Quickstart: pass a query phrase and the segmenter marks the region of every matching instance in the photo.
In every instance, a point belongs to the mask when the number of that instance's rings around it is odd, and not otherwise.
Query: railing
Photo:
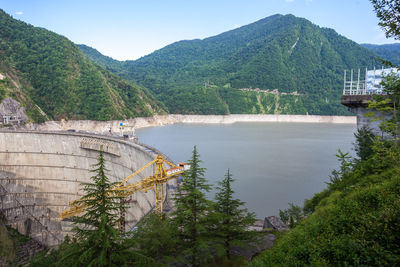
[[[344,81],[344,84],[343,95],[364,95],[369,94],[369,90],[368,93],[366,89],[366,85],[365,81],[359,82],[361,81],[353,82],[352,80],[350,81]]]
[[[386,69],[369,71],[366,68],[364,79],[360,79],[360,68],[358,71],[357,79],[353,81],[353,68],[350,73],[350,80],[346,80],[347,76],[346,75],[346,69],[344,72],[344,76],[343,95],[374,95],[378,94],[381,95],[385,95],[386,93],[383,88],[383,87],[380,83],[382,76],[383,71]]]
[[[381,88],[367,88],[366,85],[365,81],[364,81],[357,83],[353,83],[350,81],[345,81],[343,92],[343,95],[375,95],[377,94],[382,95],[386,95],[385,91]]]

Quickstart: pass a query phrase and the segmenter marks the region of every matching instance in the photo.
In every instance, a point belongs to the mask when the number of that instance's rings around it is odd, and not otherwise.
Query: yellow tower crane
[[[175,178],[191,167],[185,163],[179,163],[176,165],[164,159],[162,155],[157,155],[155,159],[127,177],[112,188],[111,191],[121,197],[126,197],[131,195],[138,191],[146,192],[152,189],[155,191],[155,211],[158,215],[162,215],[163,209],[163,201],[164,197],[163,192],[163,184],[168,182],[170,180]],[[86,206],[80,202],[80,200],[71,201],[68,208],[60,214],[60,219],[65,219],[77,215],[85,210]],[[151,166],[153,166],[153,174],[137,182],[130,184],[127,182]],[[164,164],[168,164],[172,167],[168,169],[165,168]]]

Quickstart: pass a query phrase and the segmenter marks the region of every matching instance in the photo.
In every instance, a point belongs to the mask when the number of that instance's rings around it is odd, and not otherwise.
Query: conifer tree
[[[359,161],[361,161],[365,160],[373,154],[373,150],[372,147],[374,143],[374,140],[375,136],[371,129],[366,126],[362,126],[364,127],[359,128],[354,135],[355,139],[354,148],[355,151]]]
[[[84,214],[79,217],[74,217],[74,229],[76,242],[71,245],[61,262],[67,262],[75,266],[119,266],[125,264],[135,264],[148,265],[151,260],[128,248],[127,240],[122,238],[118,227],[120,219],[121,202],[121,198],[111,190],[114,184],[110,182],[106,174],[105,162],[103,152],[100,151],[98,162],[91,171],[95,174],[91,177],[92,183],[81,183],[86,194],[77,202],[87,207]]]
[[[175,261],[174,255],[176,254],[179,240],[176,236],[177,232],[175,224],[172,223],[170,218],[165,215],[161,217],[155,213],[150,213],[139,222],[135,231],[134,230],[132,240],[141,253],[154,259],[161,264],[167,264]]]
[[[194,146],[191,160],[189,160],[190,170],[185,172],[183,181],[181,185],[178,189],[178,193],[175,197],[175,205],[176,209],[173,214],[174,218],[173,220],[177,227],[181,245],[180,254],[189,260],[189,263],[193,266],[198,266],[210,257],[210,252],[208,246],[207,229],[207,225],[209,222],[210,201],[206,199],[205,192],[210,191],[210,186],[204,176],[205,169],[199,166],[202,161],[200,161],[196,146]]]
[[[213,214],[215,221],[214,227],[215,237],[222,243],[226,257],[229,259],[231,258],[231,249],[232,245],[240,245],[245,240],[249,241],[254,235],[246,229],[255,222],[255,213],[249,213],[246,208],[241,208],[244,204],[244,202],[234,198],[234,191],[232,188],[232,184],[234,180],[228,168],[228,170],[224,179],[218,183],[217,191],[215,198],[216,201],[215,206],[215,211]]]

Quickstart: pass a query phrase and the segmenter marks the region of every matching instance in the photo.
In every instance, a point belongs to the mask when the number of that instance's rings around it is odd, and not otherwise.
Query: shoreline
[[[80,120],[58,121],[47,121],[41,124],[28,124],[24,127],[29,130],[48,131],[65,131],[70,130],[85,131],[104,134],[110,134],[110,127],[112,133],[121,133],[120,123],[124,123],[124,131],[135,133],[134,130],[149,127],[154,127],[174,124],[178,123],[193,124],[230,124],[238,122],[256,122],[311,123],[323,123],[346,124],[357,124],[356,116],[332,116],[310,115],[291,115],[269,114],[242,114],[220,115],[192,115],[170,114],[168,115],[156,115],[152,117],[141,117],[123,120],[103,121]]]

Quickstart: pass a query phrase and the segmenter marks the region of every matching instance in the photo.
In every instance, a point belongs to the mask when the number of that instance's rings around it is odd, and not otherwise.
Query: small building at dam
[[[119,182],[154,159],[158,151],[148,146],[116,138],[72,132],[60,132],[16,131],[0,130],[0,211],[8,224],[20,232],[29,236],[48,246],[55,246],[62,242],[66,235],[71,235],[72,225],[71,221],[59,219],[60,213],[68,207],[69,202],[80,198],[83,194],[80,183],[90,181],[92,165],[96,163],[101,146],[106,160],[107,175],[111,182]],[[155,200],[154,192],[150,190],[145,193],[137,192],[127,198],[128,206],[125,212],[125,229],[129,230],[146,214],[153,209]],[[132,183],[152,174],[152,169],[146,169],[139,175],[133,178]],[[176,180],[170,180],[166,188],[176,186]]]

